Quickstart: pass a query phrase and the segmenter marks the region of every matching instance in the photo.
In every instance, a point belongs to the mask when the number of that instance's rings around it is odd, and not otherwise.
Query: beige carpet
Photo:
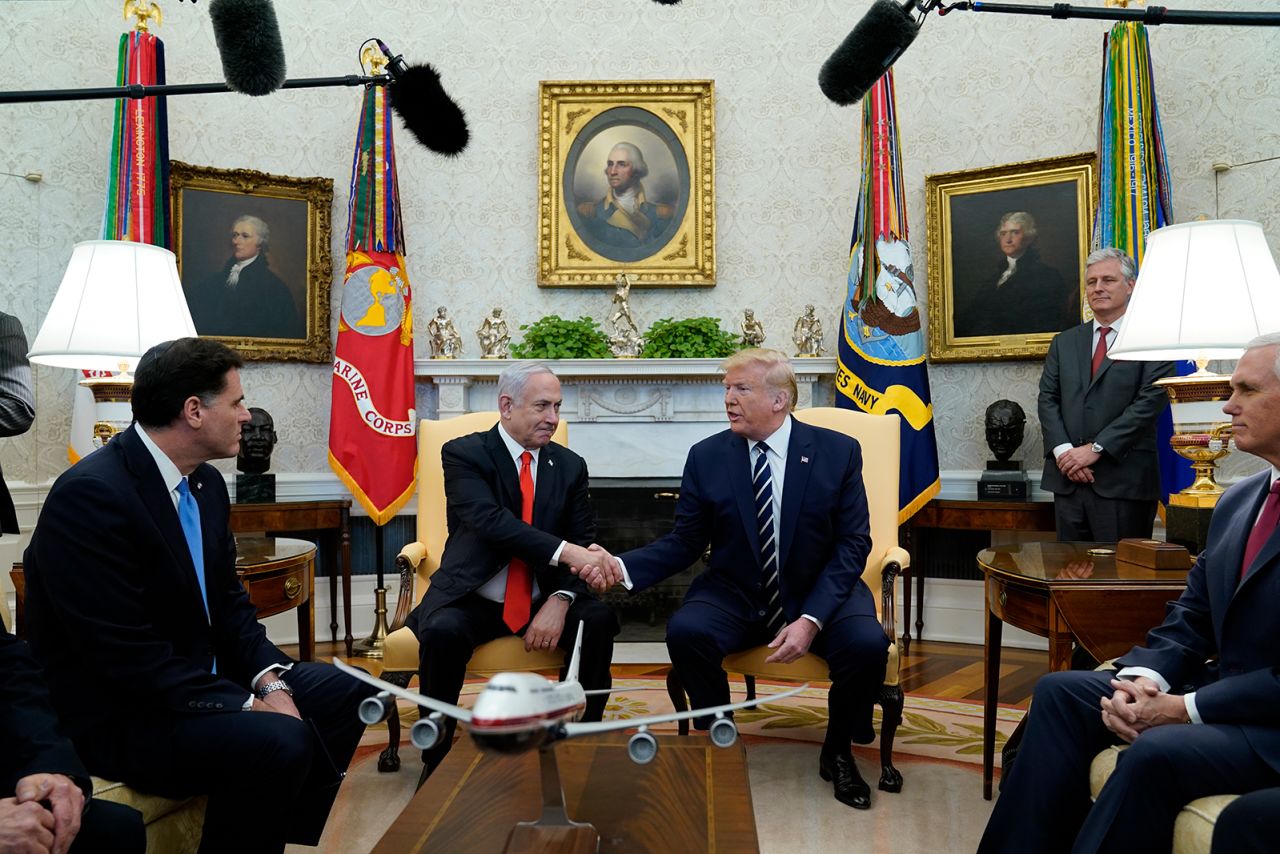
[[[818,742],[825,724],[825,691],[815,688],[792,700],[766,704],[738,718],[747,748],[750,782],[761,851],[783,854],[837,852],[877,852],[881,854],[916,854],[974,850],[992,806],[981,798],[981,705],[910,696],[895,744],[895,763],[905,778],[903,792],[891,795],[873,789],[872,809],[857,812],[833,800],[830,784],[821,781],[817,773]],[[419,769],[414,749],[406,743],[401,749],[404,767],[395,774],[378,774],[375,756],[385,742],[385,730],[370,731],[349,773],[319,850],[327,852],[368,852],[412,797]],[[634,717],[671,708],[664,691],[655,679],[616,679],[607,717]],[[877,747],[855,749],[860,772],[873,786],[879,771]],[[1000,744],[1021,716],[1020,710],[999,710]],[[463,706],[478,689],[470,684],[464,694]],[[777,686],[761,685],[760,694],[778,690]],[[407,720],[416,718],[416,710],[405,709]],[[315,850],[289,847],[294,853]]]

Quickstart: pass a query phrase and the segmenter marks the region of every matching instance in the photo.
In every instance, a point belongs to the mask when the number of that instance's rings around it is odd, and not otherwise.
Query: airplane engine
[[[367,698],[360,703],[358,709],[358,717],[365,725],[373,725],[386,720],[396,711],[396,701],[389,693],[384,691]]]
[[[656,738],[645,729],[641,729],[629,739],[627,747],[628,755],[635,764],[642,765],[651,762],[655,757],[658,750],[658,744]]]
[[[712,722],[709,732],[710,739],[714,745],[720,748],[728,748],[734,744],[738,735],[736,726],[730,718],[720,717]]]
[[[444,716],[439,712],[434,712],[428,716],[420,719],[413,724],[410,731],[410,739],[415,748],[422,750],[429,750],[437,744],[444,732]]]

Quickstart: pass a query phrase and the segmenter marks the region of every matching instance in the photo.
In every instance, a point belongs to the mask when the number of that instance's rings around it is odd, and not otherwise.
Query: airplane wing
[[[471,711],[408,690],[376,678],[362,670],[351,666],[335,656],[332,663],[342,672],[394,696],[443,714],[466,723],[470,723],[472,716]]]
[[[755,699],[713,707],[682,712],[644,717],[596,722],[574,722],[564,724],[566,738],[623,729],[629,729],[704,716],[712,716],[731,711],[752,707],[762,703],[784,699],[798,694],[808,688],[808,682],[798,687],[782,693],[759,696]]]

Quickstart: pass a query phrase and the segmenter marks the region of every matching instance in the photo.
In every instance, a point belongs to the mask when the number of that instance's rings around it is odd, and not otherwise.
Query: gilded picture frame
[[[653,80],[645,81],[540,81],[539,210],[539,285],[545,287],[612,287],[619,272],[633,275],[636,286],[714,286],[716,278],[714,178],[714,82],[710,80]]]
[[[1098,198],[1096,153],[1085,153],[925,176],[928,243],[929,360],[936,362],[1044,359],[1054,334],[1082,321],[1088,315],[1082,280]]]
[[[329,320],[332,267],[330,240],[334,182],[324,177],[295,178],[245,169],[223,169],[170,161],[173,238],[177,264],[198,334],[227,343],[249,360],[328,362],[332,355]]]

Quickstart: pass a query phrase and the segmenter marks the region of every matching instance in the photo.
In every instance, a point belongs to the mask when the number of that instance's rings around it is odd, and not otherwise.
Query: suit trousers
[[[1120,755],[1115,770],[1091,807],[1089,789],[1089,765],[1099,750],[1121,741],[1102,724],[1099,700],[1115,692],[1109,684],[1114,672],[1065,671],[1046,675],[1037,684],[1020,753],[999,796],[978,849],[979,854],[1026,852],[1113,852],[1165,854],[1171,849],[1175,816],[1187,802],[1206,795],[1250,790],[1280,783],[1280,775],[1256,755],[1238,726],[1206,724],[1168,724],[1145,731]]]
[[[1280,834],[1280,788],[1269,788],[1245,794],[1228,805],[1219,815],[1212,834],[1211,854],[1268,854],[1275,851]]]
[[[1158,501],[1152,500],[1139,500],[1108,498],[1098,495],[1090,484],[1077,484],[1072,493],[1059,493],[1054,496],[1055,522],[1058,541],[1068,542],[1092,542],[1115,543],[1124,538],[1151,538]]]
[[[492,640],[513,634],[502,618],[503,605],[471,593],[434,611],[420,621],[418,637],[420,652],[420,684],[425,695],[452,704],[457,704],[465,678],[467,664],[476,648]],[[612,640],[620,630],[617,618],[610,608],[595,598],[579,594],[568,609],[558,646],[568,656],[572,654],[579,622],[583,623],[583,638],[578,676],[585,690],[603,689],[611,687]],[[433,770],[451,750],[456,721],[449,716],[445,723],[445,732],[437,745],[422,754],[428,770]],[[588,697],[582,721],[600,721],[609,696],[603,694]],[[536,616],[545,599],[533,602],[531,614]],[[523,635],[527,625],[516,634]]]
[[[875,614],[859,613],[852,599],[817,633],[810,650],[827,661],[832,682],[828,695],[829,719],[825,751],[846,752],[851,741],[866,745],[875,739],[871,711],[884,678],[889,642]],[[693,709],[730,703],[728,680],[722,664],[725,655],[772,641],[774,636],[762,620],[746,620],[705,601],[685,602],[669,620],[666,640],[673,665],[688,692]],[[694,728],[705,730],[710,726],[711,718],[695,718]]]
[[[173,798],[209,795],[200,851],[279,852],[287,842],[313,845],[318,842],[339,786],[364,729],[357,712],[359,702],[377,691],[327,665],[301,662],[285,675],[303,720],[281,714],[235,710],[178,715],[147,708],[76,744],[91,773],[121,781],[138,790]]]
[[[145,854],[147,840],[142,815],[138,810],[125,805],[99,799],[92,799],[87,804],[87,808],[81,820],[81,827],[69,850],[70,854]]]

